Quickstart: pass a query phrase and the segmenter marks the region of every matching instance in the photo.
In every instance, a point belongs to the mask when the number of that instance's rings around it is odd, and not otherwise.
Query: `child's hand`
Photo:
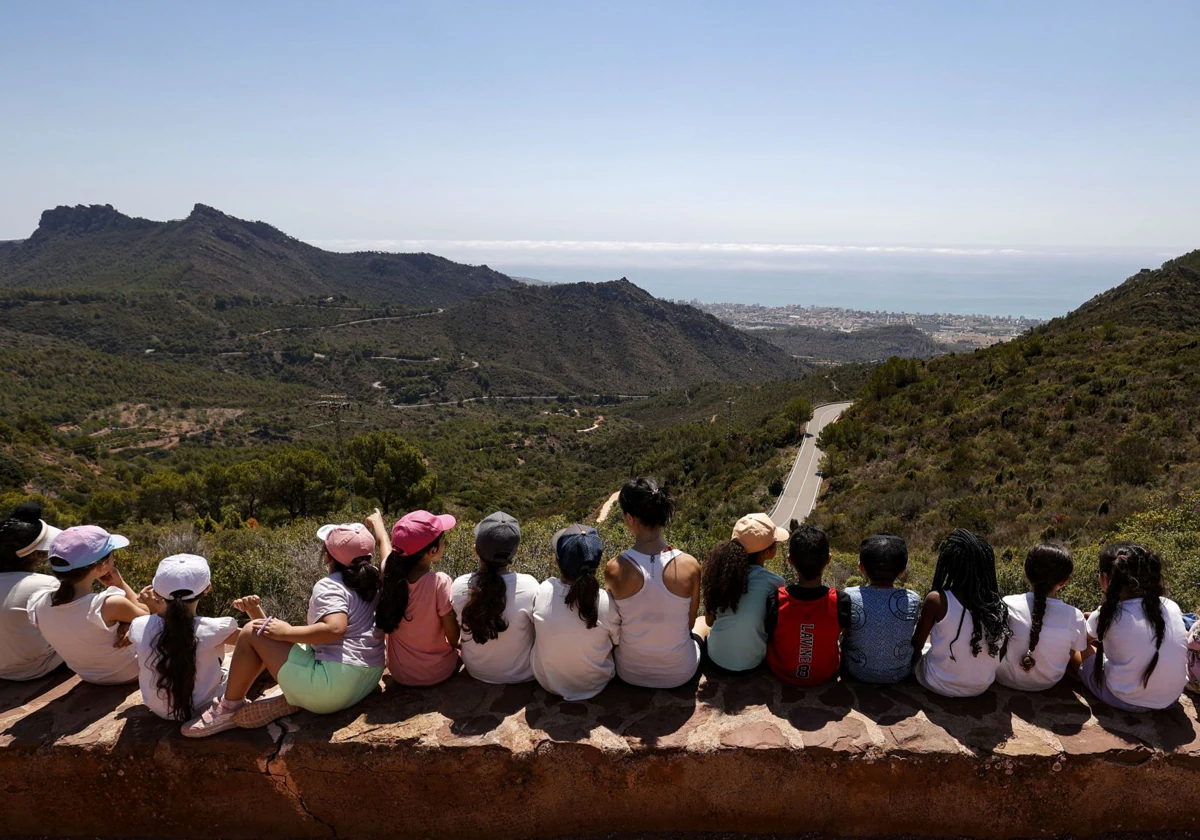
[[[159,596],[152,586],[145,586],[138,595],[137,600],[153,614],[158,615],[165,611],[165,600]]]
[[[101,575],[98,579],[101,584],[107,587],[112,586],[123,587],[124,581],[118,569],[113,565],[108,573]]]
[[[370,528],[375,527],[386,530],[386,526],[381,512],[379,508],[375,508],[373,512],[364,520],[364,524]]]
[[[254,619],[258,619],[265,618],[265,614],[261,608],[261,600],[260,596],[254,595],[249,595],[234,600],[232,603],[233,608],[243,612]]]
[[[113,646],[115,648],[122,648],[130,646],[132,643],[129,637],[130,623],[126,622],[118,622],[116,626],[117,630],[117,634]]]
[[[285,640],[287,631],[291,629],[291,625],[281,619],[270,617],[260,619],[256,619],[250,623],[253,628],[256,635],[260,635],[270,639],[281,640]]]

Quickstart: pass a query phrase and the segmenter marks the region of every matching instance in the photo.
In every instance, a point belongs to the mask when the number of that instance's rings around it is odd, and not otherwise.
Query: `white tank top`
[[[971,697],[984,693],[994,681],[1000,659],[988,655],[986,640],[982,642],[982,649],[978,656],[972,654],[970,640],[972,633],[972,616],[948,589],[943,592],[947,602],[946,616],[933,625],[927,647],[914,673],[922,686],[943,696],[956,697]]]
[[[662,579],[666,566],[683,552],[673,548],[657,555],[649,555],[630,549],[620,556],[637,568],[643,578],[643,585],[637,593],[627,598],[614,601],[621,619],[620,645],[615,650],[617,675],[628,684],[652,688],[673,688],[681,685],[693,677],[699,665],[699,646],[691,635],[690,617],[691,599],[670,592]]]

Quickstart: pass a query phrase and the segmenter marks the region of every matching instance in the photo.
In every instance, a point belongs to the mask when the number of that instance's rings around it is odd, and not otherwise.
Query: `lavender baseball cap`
[[[52,568],[57,571],[68,571],[90,566],[102,560],[115,550],[129,546],[129,540],[124,536],[112,534],[97,526],[87,525],[67,528],[54,538],[50,551],[50,560]]]

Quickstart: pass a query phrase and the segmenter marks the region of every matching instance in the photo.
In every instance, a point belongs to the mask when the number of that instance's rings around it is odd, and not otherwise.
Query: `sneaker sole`
[[[242,728],[258,728],[266,725],[278,719],[299,712],[301,708],[289,703],[283,695],[279,694],[272,697],[247,703],[238,709],[232,717],[232,725]]]

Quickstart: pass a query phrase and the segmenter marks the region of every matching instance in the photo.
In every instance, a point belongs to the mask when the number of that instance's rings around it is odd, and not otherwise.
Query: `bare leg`
[[[273,640],[256,634],[249,623],[240,631],[231,662],[225,695],[225,700],[230,703],[236,703],[245,699],[246,693],[265,667],[273,677],[276,677],[281,666],[286,662],[292,647],[290,643]]]
[[[711,630],[711,628],[703,615],[697,617],[696,621],[692,629],[692,633],[701,639],[707,639]]]

